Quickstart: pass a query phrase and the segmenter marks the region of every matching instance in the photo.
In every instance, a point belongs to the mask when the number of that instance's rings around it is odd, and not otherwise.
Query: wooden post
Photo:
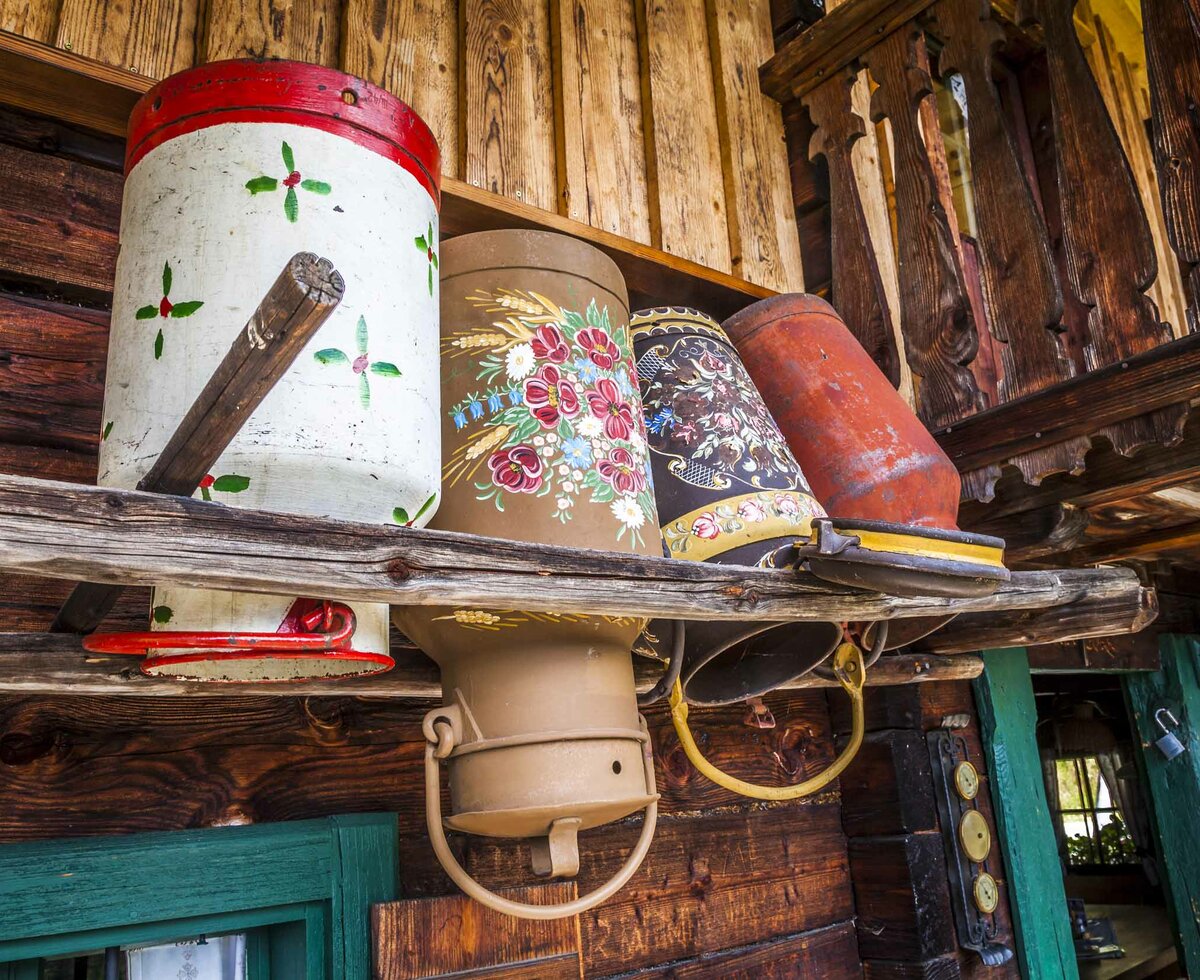
[[[1018,956],[1023,977],[1057,977],[1074,980],[1078,975],[1059,855],[1050,816],[1035,733],[1036,713],[1027,654],[1023,647],[983,651],[985,669],[974,685],[999,840],[1007,874]]]
[[[1196,845],[1200,838],[1200,734],[1196,728],[1200,718],[1200,637],[1167,634],[1160,639],[1161,671],[1130,674],[1122,680],[1129,711],[1142,752],[1142,765],[1168,905],[1185,975],[1200,976],[1200,852]],[[1187,751],[1168,761],[1153,744],[1164,734],[1155,722],[1154,713],[1165,706],[1181,724],[1172,728]]]

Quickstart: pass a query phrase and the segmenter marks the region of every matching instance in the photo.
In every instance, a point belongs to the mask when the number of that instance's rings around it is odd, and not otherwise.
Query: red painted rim
[[[319,680],[336,681],[343,678],[373,676],[387,672],[395,666],[391,655],[365,651],[346,650],[342,651],[302,651],[280,652],[245,650],[221,651],[213,650],[151,656],[144,659],[140,665],[142,673],[148,676],[156,676],[162,667],[199,662],[297,660],[330,660],[361,663],[368,668],[351,673],[336,675],[320,674],[307,677],[267,678],[252,680],[227,680],[203,679],[202,683],[224,683],[233,684],[256,683],[292,683]]]
[[[134,107],[129,124],[125,170],[127,175],[149,151],[173,138],[219,124],[235,122],[275,122],[315,128],[346,138],[397,163],[418,179],[440,210],[440,151],[430,128],[408,105],[386,91],[362,79],[331,68],[290,61],[231,60],[211,63],[173,75],[153,87]]]

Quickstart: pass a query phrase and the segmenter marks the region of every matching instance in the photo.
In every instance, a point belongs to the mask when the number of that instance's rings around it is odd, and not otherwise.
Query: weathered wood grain
[[[866,122],[853,111],[852,95],[857,77],[851,70],[838,73],[813,91],[804,100],[816,127],[809,150],[811,157],[823,156],[828,166],[831,204],[832,302],[856,338],[892,383],[897,386],[901,381],[900,358],[892,328],[892,313],[881,275],[870,230],[859,192],[852,156],[853,146],[866,135]]]
[[[558,211],[554,122],[554,105],[549,8],[545,0],[464,0],[461,13],[464,32],[460,129],[463,133],[466,182],[549,211]]]
[[[780,106],[761,93],[755,71],[773,52],[769,7],[766,0],[706,0],[730,238],[731,264],[734,272],[751,281],[783,292],[804,290],[804,276],[790,188]]]
[[[1200,212],[1200,129],[1196,121],[1196,107],[1200,97],[1200,60],[1195,53],[1200,45],[1200,2],[1196,0],[1143,0],[1142,11],[1150,93],[1154,158],[1167,231],[1190,287],[1193,300],[1187,314],[1191,332],[1200,331]]]
[[[19,35],[34,41],[50,42],[54,35],[60,5],[58,0],[3,0],[0,4],[0,30]]]
[[[555,127],[560,212],[572,218],[639,242],[650,243],[640,80],[634,11],[631,0],[551,0],[551,23],[555,85]]]
[[[573,918],[544,921],[518,920],[500,914],[461,895],[380,903],[371,908],[373,976],[379,980],[405,980],[409,978],[446,976],[468,970],[472,975],[495,976],[494,969],[507,966],[504,977],[579,978],[581,973],[578,927]],[[577,886],[570,881],[502,891],[503,896],[527,904],[561,904],[577,898]]]
[[[63,0],[54,44],[81,55],[123,68],[153,79],[159,79],[192,66],[196,59],[196,37],[202,5],[200,0],[154,0],[150,2],[116,2],[112,0]]]
[[[432,129],[440,150],[443,175],[462,177],[459,143],[458,0],[411,0],[389,3],[384,0],[344,0],[340,68],[383,87],[411,106]]]
[[[339,304],[346,286],[329,260],[301,251],[288,262],[193,403],[156,460],[138,483],[138,489],[154,493],[190,495],[283,374]],[[85,633],[95,629],[118,599],[121,586],[91,584],[85,580],[76,587],[51,626],[52,631]]]
[[[731,268],[729,229],[708,28],[702,3],[673,4],[655,0],[636,0],[647,152],[647,173],[652,241],[665,251],[726,272]]]
[[[1162,666],[1159,648],[1160,635],[1155,631],[1126,636],[1108,637],[1030,646],[1027,650],[1031,672],[1048,673],[1156,671]]]
[[[289,59],[335,67],[338,63],[341,0],[294,0],[284,3],[271,0],[208,0],[201,41],[198,47],[199,62],[245,57]]]
[[[895,200],[900,291],[900,317],[907,359],[915,377],[917,414],[930,427],[956,421],[983,408],[983,398],[967,365],[974,359],[979,341],[947,207],[918,119],[919,108],[933,93],[923,33],[917,25],[910,23],[868,50],[865,60],[878,85],[872,101],[873,119],[890,119],[895,163]]]
[[[230,508],[185,498],[0,476],[0,570],[114,584],[156,584],[403,604],[463,605],[674,618],[819,621],[870,620],[1062,605],[1087,595],[1112,596],[1141,588],[1132,572],[1120,568],[1017,573],[991,596],[966,599],[886,597],[822,583],[809,575],[522,543],[455,533],[370,525]]]
[[[937,829],[938,821],[927,746],[923,734],[908,730],[892,730],[867,734],[852,766],[840,777],[843,828],[849,838],[903,834]]]

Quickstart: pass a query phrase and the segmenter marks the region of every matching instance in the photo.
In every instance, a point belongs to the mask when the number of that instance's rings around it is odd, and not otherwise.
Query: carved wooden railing
[[[964,420],[970,418],[970,457],[961,458],[965,499],[989,500],[1002,463],[1012,464],[1034,485],[1051,472],[1082,470],[1094,436],[1105,436],[1122,455],[1178,439],[1200,379],[1186,378],[1150,405],[1133,389],[1126,404],[1082,432],[1062,425],[1045,390],[1078,384],[1080,375],[1111,366],[1138,368],[1151,351],[1200,326],[1200,0],[1142,0],[1153,158],[1162,210],[1148,219],[1138,183],[1075,28],[1076,0],[1021,0],[1017,4],[973,0],[846,0],[786,45],[762,69],[763,90],[785,103],[801,100],[815,127],[808,152],[827,163],[832,225],[832,301],[889,377],[898,382],[901,358],[912,368],[918,414],[947,444],[963,442]],[[856,173],[851,149],[881,120],[887,120],[899,300],[889,304],[876,249],[866,225],[862,173]],[[960,76],[974,197],[974,240],[960,236],[934,97],[934,80]],[[1166,324],[1148,292],[1159,275],[1161,255],[1178,264],[1185,323]],[[873,91],[869,120],[857,112],[850,93],[861,71],[868,71]],[[1043,427],[1026,401],[1036,393],[1049,414]],[[988,454],[992,440],[1022,446],[1010,455]],[[1184,336],[1173,344],[1188,354],[1200,337]]]

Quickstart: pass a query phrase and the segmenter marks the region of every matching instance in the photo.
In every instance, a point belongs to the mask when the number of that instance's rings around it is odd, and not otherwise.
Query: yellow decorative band
[[[966,561],[975,564],[1003,568],[1003,549],[974,543],[922,536],[918,534],[899,534],[850,528],[838,528],[835,523],[834,530],[840,534],[857,537],[864,550],[936,559]]]
[[[824,511],[811,495],[800,491],[766,490],[731,497],[692,511],[663,526],[662,533],[672,556],[699,561],[704,561],[745,545],[785,537],[807,538],[810,534],[812,519],[826,516]]]

